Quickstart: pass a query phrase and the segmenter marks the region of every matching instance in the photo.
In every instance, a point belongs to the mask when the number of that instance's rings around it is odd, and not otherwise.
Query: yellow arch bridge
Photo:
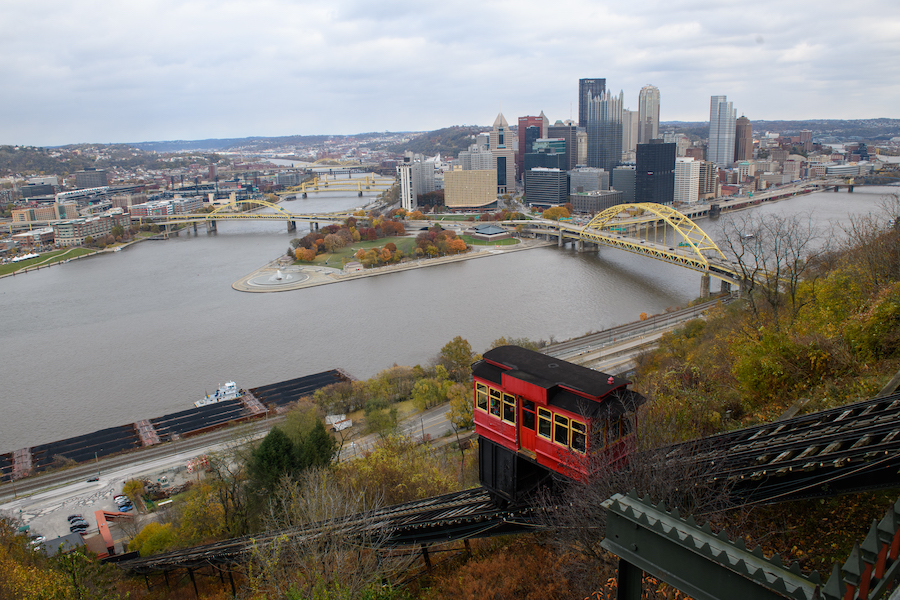
[[[366,191],[384,191],[394,185],[394,180],[377,179],[368,173],[364,179],[335,179],[329,180],[327,176],[321,179],[317,176],[311,180],[284,191],[277,192],[278,195],[299,195],[306,198],[309,193],[324,192],[357,192],[360,197]]]
[[[690,219],[678,211],[668,206],[650,203],[616,205],[599,213],[586,225],[578,226],[563,220],[556,222],[544,220],[522,222],[526,230],[548,238],[557,237],[560,246],[572,241],[581,251],[591,244],[617,248],[698,271],[703,274],[701,295],[708,295],[710,276],[722,280],[722,291],[728,291],[733,283],[740,284],[742,279],[740,273],[708,235]]]
[[[288,231],[295,231],[297,221],[314,224],[318,229],[318,223],[323,222],[331,223],[336,222],[342,222],[352,215],[351,213],[309,214],[293,213],[289,212],[279,205],[260,199],[236,200],[228,205],[223,205],[208,213],[191,213],[157,216],[141,217],[140,221],[147,221],[156,223],[166,227],[161,235],[167,235],[174,232],[169,226],[181,224],[193,224],[195,232],[198,223],[205,222],[209,231],[215,231],[217,222],[222,221],[245,221],[249,220],[280,221],[286,221],[288,225]],[[259,208],[271,208],[274,212],[250,212]]]

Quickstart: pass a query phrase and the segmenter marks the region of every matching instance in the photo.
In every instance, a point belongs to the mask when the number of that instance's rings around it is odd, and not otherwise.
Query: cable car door
[[[520,448],[526,450],[533,452],[535,451],[535,439],[536,423],[535,404],[531,401],[520,397],[519,402],[520,407],[519,424],[519,440]]]

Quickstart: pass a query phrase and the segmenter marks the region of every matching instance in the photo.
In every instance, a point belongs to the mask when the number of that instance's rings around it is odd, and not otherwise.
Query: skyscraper
[[[710,111],[709,140],[708,145],[707,159],[715,163],[721,168],[730,168],[733,164],[735,141],[735,121],[736,114],[732,102],[728,102],[726,96],[711,96]]]
[[[670,205],[674,200],[676,145],[672,143],[664,143],[661,139],[657,139],[648,144],[638,144],[636,152],[635,202],[650,202]],[[614,184],[617,179],[614,174]]]
[[[639,135],[639,111],[623,110],[623,140],[622,144],[623,160],[633,160]]]
[[[503,115],[499,113],[493,125],[489,140],[490,150],[493,156],[493,166],[497,171],[497,194],[505,194],[515,190],[515,151],[513,147],[513,136],[509,130],[508,123]]]
[[[579,98],[578,127],[587,127],[588,115],[588,100],[591,95],[598,96],[605,92],[606,86],[606,82],[605,78],[588,78],[586,79],[579,79]]]
[[[660,94],[659,89],[651,85],[647,85],[640,90],[639,97],[639,124],[638,143],[647,144],[653,139],[658,138],[660,106]]]
[[[735,152],[734,161],[746,161],[753,159],[753,150],[752,127],[751,122],[744,116],[737,119],[735,127]]]
[[[526,116],[518,118],[518,150],[516,158],[516,162],[519,178],[523,177],[523,167],[524,155],[531,152],[530,142],[532,142],[536,139],[544,138],[548,136],[547,128],[550,122],[541,110],[540,116]],[[526,130],[530,127],[537,127],[539,130],[535,138],[533,131],[530,135]]]
[[[546,137],[551,138],[560,138],[565,140],[566,146],[565,152],[566,154],[566,170],[572,170],[577,164],[577,127],[574,125],[564,125],[561,121],[557,121],[554,125],[548,127]]]
[[[588,102],[588,123],[587,128],[588,142],[587,165],[591,167],[600,167],[611,173],[615,166],[621,162],[623,126],[622,120],[623,94],[622,90],[616,97],[609,92],[604,91],[599,95],[590,95]]]

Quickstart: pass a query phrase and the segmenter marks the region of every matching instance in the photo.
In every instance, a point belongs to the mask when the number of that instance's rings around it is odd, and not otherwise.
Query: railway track
[[[900,393],[774,423],[743,429],[662,449],[670,461],[699,461],[712,478],[724,480],[734,496],[746,503],[766,503],[900,486]],[[144,574],[175,569],[241,563],[247,559],[253,545],[267,544],[283,536],[310,539],[327,534],[365,537],[369,532],[380,532],[384,544],[398,546],[430,543],[493,535],[521,533],[541,527],[540,508],[533,506],[501,508],[494,504],[485,488],[477,488],[388,507],[344,518],[313,524],[309,526],[244,537],[119,563],[125,570]]]
[[[327,535],[335,535],[365,538],[375,535],[386,547],[430,543],[476,536],[520,533],[534,528],[537,523],[537,509],[528,506],[502,510],[492,503],[487,491],[481,487],[383,508],[346,517],[316,523],[300,528],[285,529],[208,544],[118,563],[123,568],[133,573],[144,574],[183,568],[194,569],[210,565],[225,565],[245,562],[254,548],[273,543],[277,540],[295,538],[299,541],[310,540]]]
[[[725,478],[734,495],[746,502],[761,503],[829,496],[843,493],[900,486],[900,393],[769,424],[744,429],[703,439],[698,443],[669,448],[669,456],[674,459],[689,447],[695,460],[706,461],[719,478]]]

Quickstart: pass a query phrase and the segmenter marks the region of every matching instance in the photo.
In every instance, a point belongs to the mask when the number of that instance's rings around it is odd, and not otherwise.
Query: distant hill
[[[433,156],[440,153],[443,158],[457,158],[460,151],[465,150],[474,142],[474,136],[479,133],[492,130],[490,127],[470,126],[453,126],[425,133],[406,142],[387,146],[386,150],[397,153],[409,151],[427,156]]]
[[[307,145],[320,144],[333,136],[326,135],[304,136],[297,135],[293,136],[232,138],[195,140],[177,140],[133,143],[129,145],[144,151],[167,152],[194,151],[213,151],[236,150],[240,148],[250,151],[263,151],[288,145]]]
[[[827,136],[843,139],[888,140],[892,137],[900,136],[900,119],[878,118],[874,119],[847,120],[827,119],[793,120],[751,120],[753,131],[757,133],[773,132],[788,135],[795,135],[805,129],[810,130],[814,136],[823,137]],[[692,122],[670,121],[660,123],[660,129],[673,128],[677,131],[703,138],[708,138],[708,122]]]

